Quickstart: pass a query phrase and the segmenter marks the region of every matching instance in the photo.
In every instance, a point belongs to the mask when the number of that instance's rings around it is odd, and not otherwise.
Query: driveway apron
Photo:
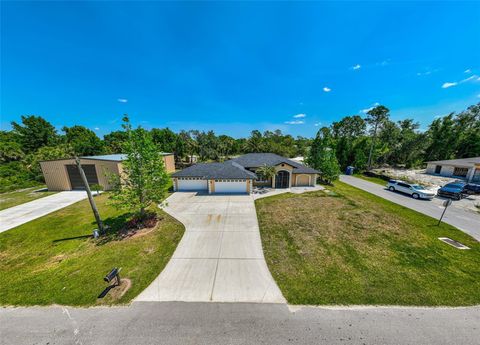
[[[168,205],[164,210],[183,223],[187,229],[170,261],[158,277],[135,300],[139,301],[249,302],[285,303],[285,300],[270,273],[264,259],[259,230],[253,198],[249,195],[203,195],[192,192],[174,193],[167,201]]]

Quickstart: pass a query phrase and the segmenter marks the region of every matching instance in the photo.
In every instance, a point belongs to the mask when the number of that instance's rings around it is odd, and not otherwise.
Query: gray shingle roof
[[[230,160],[236,162],[246,168],[256,168],[266,164],[268,166],[274,166],[279,164],[284,163],[288,164],[294,167],[293,173],[311,173],[309,174],[320,173],[316,170],[299,163],[273,153],[250,153]]]
[[[435,163],[441,165],[448,165],[455,166],[470,167],[474,166],[476,164],[480,164],[480,157],[474,157],[470,158],[456,159],[449,160],[429,161],[426,163]]]
[[[240,165],[236,163],[231,161],[220,163],[201,163],[193,165],[176,173],[172,174],[173,177],[198,177],[204,179],[255,179],[257,178],[256,174],[245,169]]]

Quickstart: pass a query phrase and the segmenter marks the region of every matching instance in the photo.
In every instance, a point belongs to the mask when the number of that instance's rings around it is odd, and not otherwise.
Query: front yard
[[[88,200],[84,200],[63,209],[0,234],[0,305],[41,305],[56,304],[84,306],[106,303],[111,304],[128,302],[142,291],[162,270],[169,260],[182,236],[184,229],[183,225],[162,211],[157,210],[161,220],[153,230],[145,230],[132,237],[121,240],[114,238],[101,241],[91,239],[92,230],[96,227]],[[131,282],[131,286],[122,297],[115,298],[114,289],[103,299],[96,298],[107,285],[102,279],[112,267],[122,267],[121,277],[126,278]],[[129,215],[106,204],[108,192],[95,198],[100,213],[105,222],[115,229],[124,224]]]
[[[337,181],[328,193],[322,191],[303,194],[284,194],[257,200],[256,205],[265,257],[272,275],[290,304],[343,305],[388,305],[459,306],[480,304],[480,243],[446,223],[437,227],[434,219]],[[449,237],[469,246],[471,250],[459,250],[440,241],[437,237]]]

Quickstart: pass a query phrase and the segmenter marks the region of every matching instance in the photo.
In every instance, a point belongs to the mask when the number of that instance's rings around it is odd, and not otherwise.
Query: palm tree
[[[264,165],[260,167],[256,170],[257,176],[258,174],[260,178],[264,180],[269,180],[273,178],[276,174],[276,170],[274,166],[269,166],[265,164]]]

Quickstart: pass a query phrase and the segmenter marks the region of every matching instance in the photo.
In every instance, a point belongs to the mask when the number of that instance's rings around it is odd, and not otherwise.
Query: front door
[[[289,186],[289,179],[290,175],[287,171],[283,171],[283,170],[277,173],[275,177],[275,188],[288,188]]]

